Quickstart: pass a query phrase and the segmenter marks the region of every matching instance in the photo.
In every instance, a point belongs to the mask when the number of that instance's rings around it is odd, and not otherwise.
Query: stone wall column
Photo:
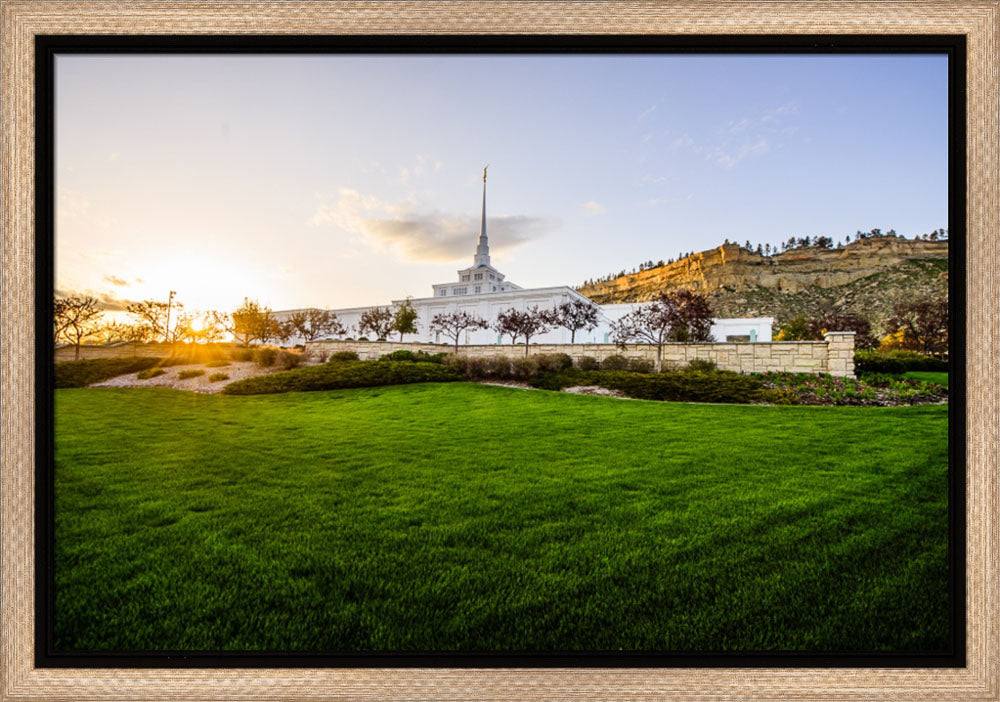
[[[855,332],[830,331],[824,334],[824,340],[827,345],[827,369],[831,376],[855,378],[854,358]]]

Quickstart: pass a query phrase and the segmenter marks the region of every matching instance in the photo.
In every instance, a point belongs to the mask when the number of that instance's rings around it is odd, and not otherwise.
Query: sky
[[[947,58],[927,55],[516,55],[64,55],[56,59],[56,289],[63,294],[92,294],[113,310],[130,300],[165,299],[171,289],[188,309],[234,310],[246,296],[277,310],[306,307],[342,308],[431,296],[431,284],[457,280],[456,271],[471,264],[479,232],[483,167],[488,163],[487,224],[493,265],[521,287],[567,285],[729,241],[778,244],[792,236],[845,236],[879,227],[909,237],[947,226]]]

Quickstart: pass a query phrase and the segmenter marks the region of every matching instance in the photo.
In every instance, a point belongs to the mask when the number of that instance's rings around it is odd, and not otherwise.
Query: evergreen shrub
[[[425,363],[364,361],[356,361],[310,366],[249,378],[231,383],[223,388],[224,394],[247,395],[381,386],[429,382],[449,382],[463,379],[461,375],[440,364]]]

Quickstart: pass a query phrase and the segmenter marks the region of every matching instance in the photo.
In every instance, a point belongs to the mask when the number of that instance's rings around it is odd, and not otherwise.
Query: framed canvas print
[[[996,3],[899,4],[900,14],[830,3],[741,5],[391,3],[62,5],[3,3],[4,145],[3,697],[375,699],[887,698],[996,699],[995,479],[997,191]]]

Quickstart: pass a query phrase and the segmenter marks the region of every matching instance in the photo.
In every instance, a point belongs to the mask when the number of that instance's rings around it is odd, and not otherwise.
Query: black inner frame
[[[966,487],[966,204],[966,37],[962,35],[656,35],[318,36],[50,36],[35,37],[35,377],[35,530],[35,666],[40,667],[122,668],[373,667],[495,668],[500,667],[965,667]],[[950,405],[958,410],[949,413],[949,645],[946,650],[923,653],[860,652],[519,652],[129,651],[61,652],[54,650],[54,431],[54,345],[51,328],[54,287],[54,73],[56,54],[176,54],[358,54],[640,54],[939,54],[948,56],[949,172],[949,219]]]

